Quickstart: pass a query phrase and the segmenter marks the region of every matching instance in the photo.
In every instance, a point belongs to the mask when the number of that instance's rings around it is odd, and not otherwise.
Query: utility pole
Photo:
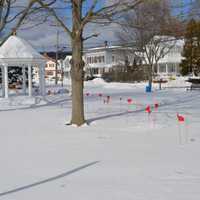
[[[56,27],[56,50],[55,61],[56,59],[55,66],[55,85],[59,84],[58,83],[58,65],[60,46],[59,42],[60,38],[60,33],[63,33],[59,31],[59,27],[60,27],[58,22],[55,22],[57,23],[50,25]],[[62,74],[61,75],[62,77]]]
[[[55,65],[56,63],[55,68],[55,85],[59,84],[58,83],[58,58],[59,44],[59,31],[57,28],[56,39],[56,61]]]
[[[61,60],[61,82],[62,80],[61,85],[63,88],[64,75],[64,69],[63,65],[64,63],[63,62],[65,61]]]
[[[184,18],[184,8],[185,4],[184,0],[178,0],[174,2],[176,7],[178,10],[178,17],[182,22]]]

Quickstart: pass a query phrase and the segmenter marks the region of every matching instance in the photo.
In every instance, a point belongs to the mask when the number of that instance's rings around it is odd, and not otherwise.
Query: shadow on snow
[[[20,187],[10,190],[0,193],[0,197],[5,196],[10,194],[19,192],[34,187],[50,182],[63,178],[79,171],[89,167],[98,163],[100,162],[98,161],[94,161],[96,162],[92,162],[85,165],[83,165],[79,167],[69,171],[50,178],[40,181],[27,185]]]

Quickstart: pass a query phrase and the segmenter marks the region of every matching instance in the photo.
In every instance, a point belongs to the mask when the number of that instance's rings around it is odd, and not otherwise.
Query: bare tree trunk
[[[111,23],[111,20],[115,20],[115,16],[121,13],[127,12],[129,10],[135,8],[139,4],[143,2],[143,0],[133,0],[132,3],[128,2],[122,5],[122,1],[115,1],[110,4],[103,6],[103,5],[99,7],[100,0],[91,0],[91,4],[83,8],[83,4],[88,1],[82,0],[68,0],[64,1],[69,4],[72,11],[72,22],[67,27],[61,16],[64,14],[58,12],[59,9],[54,8],[46,4],[44,0],[33,0],[38,3],[44,8],[48,10],[51,15],[57,20],[59,25],[64,28],[70,37],[72,46],[71,72],[72,86],[72,113],[71,124],[75,124],[79,126],[85,123],[84,112],[83,84],[84,68],[84,63],[82,58],[83,50],[83,41],[99,35],[97,34],[93,34],[83,39],[83,32],[86,26],[89,22],[93,22],[95,21],[101,23]],[[69,12],[66,12],[68,17]],[[82,16],[82,11],[84,12]],[[72,30],[70,29],[72,25]]]
[[[83,1],[79,0],[77,2],[73,1],[72,7],[73,19],[72,41],[72,65],[71,69],[72,89],[72,115],[71,124],[75,124],[79,126],[85,123],[84,115],[83,84],[83,80],[84,70],[83,72],[84,65],[84,61],[82,60],[83,46],[82,29],[81,31],[80,27],[82,20],[82,2]]]
[[[2,21],[3,9],[5,1],[6,0],[1,0],[0,3],[0,20],[2,24]]]
[[[72,66],[71,70],[72,88],[72,116],[71,123],[79,126],[83,124],[85,121],[84,117],[84,113],[83,90],[83,71],[84,63],[82,59],[82,42],[80,38],[77,38],[72,40],[73,49],[72,54]]]

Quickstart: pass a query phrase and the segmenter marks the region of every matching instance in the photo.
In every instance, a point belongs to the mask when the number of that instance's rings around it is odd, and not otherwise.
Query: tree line
[[[200,74],[200,21],[198,20],[192,19],[188,22],[184,36],[185,42],[185,43],[182,54],[183,58],[181,65],[181,72],[183,75],[187,75],[190,74],[195,76],[199,76]]]

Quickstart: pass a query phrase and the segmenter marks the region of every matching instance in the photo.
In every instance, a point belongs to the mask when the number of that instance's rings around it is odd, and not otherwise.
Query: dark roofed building
[[[58,52],[58,58],[57,59],[59,60],[63,60],[67,57],[66,56],[72,55],[72,53],[68,51],[61,51],[63,52]],[[55,60],[56,60],[56,56],[56,52],[52,51],[48,52],[41,52],[42,55],[46,54],[47,56]]]

